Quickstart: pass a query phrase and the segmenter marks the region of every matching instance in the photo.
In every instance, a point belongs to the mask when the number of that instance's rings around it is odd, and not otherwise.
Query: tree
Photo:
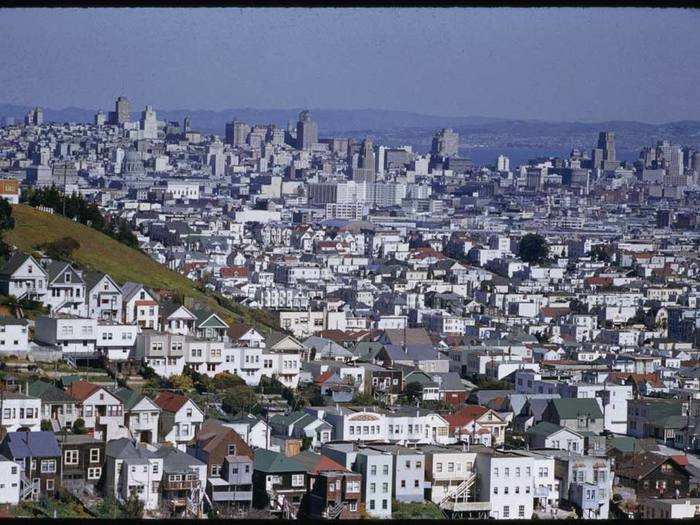
[[[53,429],[52,425],[50,421],[45,419],[41,419],[40,427],[41,431],[53,431]]]
[[[252,412],[257,403],[256,395],[253,389],[247,385],[241,384],[228,389],[222,395],[222,406],[224,410],[230,413],[236,413],[241,411]]]
[[[546,260],[549,254],[549,247],[544,237],[538,234],[526,234],[521,238],[518,249],[520,258],[524,261],[530,263],[540,263]]]
[[[172,389],[179,390],[188,391],[193,389],[194,385],[193,381],[189,376],[182,374],[177,374],[170,377],[169,382]]]
[[[406,400],[410,404],[415,404],[416,400],[420,400],[422,397],[422,391],[423,389],[419,382],[410,382],[405,386],[403,394]]]
[[[393,510],[392,515],[392,519],[445,519],[445,517],[437,505],[431,502],[405,502],[393,501],[392,506]]]
[[[5,198],[0,198],[0,231],[10,230],[14,228],[15,224],[15,220],[12,216],[12,207],[9,202]]]
[[[73,425],[72,430],[74,434],[85,434],[86,432],[85,423],[84,419],[79,417],[74,421]]]
[[[609,244],[600,244],[593,246],[590,252],[591,258],[596,261],[601,262],[610,262],[612,258],[614,251],[613,247]]]
[[[43,244],[41,247],[50,258],[58,260],[69,261],[73,253],[80,248],[80,243],[72,237],[64,237],[51,242]]]
[[[143,517],[144,503],[139,499],[137,490],[132,490],[124,505],[124,513],[126,517],[130,519],[139,519]]]

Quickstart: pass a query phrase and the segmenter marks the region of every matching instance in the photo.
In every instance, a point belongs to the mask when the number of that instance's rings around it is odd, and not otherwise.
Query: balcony
[[[176,481],[162,481],[162,489],[165,491],[190,490],[200,486],[199,478],[194,480]]]
[[[441,508],[454,512],[487,512],[491,510],[490,502],[470,501],[465,502],[448,500],[442,504]]]
[[[253,493],[252,491],[224,490],[213,490],[211,496],[212,494],[212,501],[216,502],[231,501],[252,501]]]

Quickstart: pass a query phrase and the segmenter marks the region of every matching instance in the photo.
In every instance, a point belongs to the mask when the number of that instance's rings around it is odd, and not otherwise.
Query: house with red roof
[[[478,405],[467,405],[453,414],[444,415],[444,419],[449,423],[449,435],[455,442],[478,443],[491,447],[495,447],[504,443],[506,427],[508,423],[492,409]]]
[[[83,380],[71,382],[66,390],[69,395],[76,400],[77,417],[82,418],[86,429],[97,439],[108,441],[125,437],[130,437],[124,421],[124,412],[123,401],[103,387]]]
[[[168,391],[161,391],[154,400],[155,404],[162,410],[159,421],[159,441],[174,443],[178,449],[185,451],[187,443],[193,440],[204,420],[205,414],[192,400],[183,395]]]

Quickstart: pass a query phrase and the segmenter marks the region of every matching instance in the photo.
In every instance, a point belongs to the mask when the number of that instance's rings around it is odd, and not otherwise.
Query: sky
[[[135,111],[149,103],[161,109],[298,108],[400,110],[442,116],[474,116],[571,121],[635,120],[653,123],[700,118],[700,11],[687,9],[300,9],[101,9],[5,9],[0,12],[0,103],[43,106],[55,109],[70,107],[111,109],[118,94],[128,96]]]

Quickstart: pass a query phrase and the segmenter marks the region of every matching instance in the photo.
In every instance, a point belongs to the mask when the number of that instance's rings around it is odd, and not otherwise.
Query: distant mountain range
[[[595,123],[505,119],[477,116],[453,117],[426,115],[411,112],[367,109],[348,110],[328,109],[310,109],[312,117],[318,123],[320,136],[345,136],[359,138],[368,135],[389,145],[410,144],[420,151],[429,148],[432,135],[438,128],[449,127],[460,133],[461,147],[468,150],[479,148],[522,148],[558,151],[573,147],[592,148],[600,130],[615,131],[617,147],[622,150],[636,150],[664,138],[678,144],[697,146],[700,142],[700,121],[681,121],[658,124],[629,121],[608,121]],[[295,123],[302,108],[284,109],[264,109],[240,108],[216,111],[206,110],[156,110],[159,120],[182,122],[185,116],[190,115],[193,128],[206,133],[224,134],[225,124],[235,118],[251,123],[273,123],[285,128],[288,122]],[[71,107],[62,109],[44,108],[44,120],[59,122],[92,122],[96,110]],[[0,117],[14,117],[21,120],[31,108],[27,106],[0,104]]]

